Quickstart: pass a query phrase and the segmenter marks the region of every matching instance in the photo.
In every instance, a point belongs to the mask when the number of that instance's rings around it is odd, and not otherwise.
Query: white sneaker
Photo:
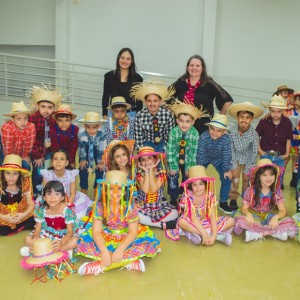
[[[28,257],[26,256],[30,256],[29,247],[27,246],[25,246],[21,248],[20,251],[21,256]]]
[[[264,238],[262,234],[261,233],[257,233],[252,231],[245,231],[245,242],[249,242],[253,240],[258,241],[262,241]]]
[[[217,241],[218,241],[222,243],[223,243],[228,246],[231,245],[232,241],[232,235],[229,233],[224,232],[222,233],[217,234]]]
[[[131,263],[125,266],[128,270],[134,270],[142,272],[145,272],[145,267],[144,263],[142,259],[137,259],[139,260],[134,261]]]
[[[288,239],[288,235],[286,231],[282,231],[284,232],[279,232],[272,235],[272,237],[279,239],[283,241],[286,241]]]

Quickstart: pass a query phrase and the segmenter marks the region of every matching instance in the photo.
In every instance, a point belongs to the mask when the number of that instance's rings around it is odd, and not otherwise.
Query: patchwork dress
[[[128,230],[128,225],[138,221],[138,210],[134,208],[121,218],[120,214],[114,216],[112,209],[108,214],[106,220],[106,225],[103,225],[103,230],[102,234],[104,238],[106,246],[109,252],[113,253],[124,240],[126,238]],[[138,233],[136,238],[127,248],[124,252],[122,261],[127,262],[134,261],[144,256],[153,257],[160,251],[160,242],[148,227],[138,224]],[[81,255],[96,260],[101,260],[101,254],[100,250],[92,239],[92,228],[88,228],[85,232],[81,234],[77,249],[77,255]],[[103,220],[103,207],[102,203],[98,202],[94,218],[96,219]]]

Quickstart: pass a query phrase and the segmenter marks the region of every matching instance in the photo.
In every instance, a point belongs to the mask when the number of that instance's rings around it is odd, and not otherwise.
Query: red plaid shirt
[[[16,127],[12,120],[3,123],[1,130],[3,150],[5,155],[11,154],[15,154],[20,156],[23,158],[28,157],[32,149],[36,137],[35,126],[30,121],[24,130],[21,130]]]
[[[75,158],[78,146],[78,133],[79,129],[78,126],[71,124],[71,125],[68,130],[64,131],[63,131],[55,124],[54,126],[50,127],[50,135],[52,152],[53,151],[60,149],[64,149],[68,153],[70,161],[69,160],[70,165],[75,163]]]
[[[38,111],[29,117],[29,121],[33,123],[35,126],[36,133],[36,137],[31,154],[31,155],[34,160],[39,159],[43,157],[47,154],[51,152],[51,147],[46,148],[44,147],[45,133],[45,120],[50,128],[54,126],[55,125],[55,121],[50,115],[50,117],[46,119],[41,115],[39,111]],[[50,136],[50,130],[49,132],[49,138]]]

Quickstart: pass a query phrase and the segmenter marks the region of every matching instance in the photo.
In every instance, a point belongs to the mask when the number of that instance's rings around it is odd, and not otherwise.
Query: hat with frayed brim
[[[278,94],[280,91],[287,90],[289,94],[295,93],[294,92],[294,90],[290,88],[286,85],[280,85],[282,86],[278,86],[277,91],[273,93],[273,96]]]
[[[169,99],[174,95],[175,91],[174,87],[169,87],[163,83],[161,82],[156,82],[152,80],[148,82],[142,82],[138,84],[135,85],[131,88],[130,95],[134,100],[138,100],[145,101],[145,98],[149,95],[158,95],[162,101],[163,102],[168,99]]]
[[[20,171],[23,175],[25,177],[29,177],[31,174],[31,172],[26,169],[22,168],[22,159],[20,156],[13,154],[8,154],[10,155],[6,155],[4,159],[3,164],[4,165],[0,166],[0,171]]]
[[[262,108],[255,105],[250,102],[243,102],[241,103],[236,103],[229,106],[227,110],[228,114],[232,117],[236,119],[238,118],[238,112],[245,111],[247,111],[253,113],[253,119],[259,118],[263,114],[264,110]]]
[[[201,166],[193,166],[189,168],[188,173],[188,179],[180,184],[183,187],[189,184],[198,180],[209,181],[215,181],[215,178],[209,177],[207,175],[205,167]]]
[[[191,116],[194,120],[205,117],[209,117],[209,114],[206,114],[205,111],[202,111],[202,105],[200,109],[198,109],[193,103],[187,102],[183,102],[177,99],[175,99],[175,101],[170,104],[166,105],[175,115],[177,118],[179,114],[186,114]]]
[[[33,110],[29,110],[26,106],[23,101],[19,101],[21,102],[13,102],[12,104],[11,111],[10,113],[2,114],[7,117],[12,117],[19,114],[26,114],[30,115],[34,113],[34,111]]]
[[[71,106],[67,104],[63,104],[61,105],[60,105],[58,109],[56,110],[58,111],[53,112],[52,116],[55,120],[57,115],[58,114],[64,114],[71,115],[73,121],[77,116],[76,114],[73,114]]]
[[[260,103],[264,106],[270,108],[276,108],[284,110],[288,109],[287,108],[286,101],[282,96],[274,95],[271,99],[269,104],[264,103]]]
[[[210,122],[209,122],[204,125],[211,126],[221,129],[228,130],[227,125],[227,119],[226,115],[221,115],[223,114],[216,113],[213,118],[212,118]]]
[[[133,181],[129,180],[125,172],[118,170],[110,170],[112,171],[108,171],[105,176],[105,179],[101,180],[100,179],[101,184],[108,185],[108,184],[112,186],[116,185],[121,186],[126,186],[131,185]]]
[[[57,264],[67,259],[68,259],[68,252],[60,251],[54,251],[53,247],[53,243],[51,239],[47,238],[41,238],[39,239],[34,241],[32,246],[33,248],[33,255],[31,256],[25,257],[21,262],[21,266],[25,269],[41,268],[47,265],[53,264]]]
[[[159,152],[155,152],[154,148],[153,148],[149,146],[143,146],[145,147],[141,147],[138,152],[138,155],[134,156],[134,159],[138,159],[143,156],[162,156],[163,158],[165,157],[165,153]]]
[[[100,118],[100,114],[96,112],[87,112],[84,117],[84,118],[78,120],[77,122],[84,125],[95,125],[100,124],[106,122],[106,120]]]
[[[108,106],[107,109],[110,110],[114,108],[114,106],[122,105],[126,106],[126,110],[130,109],[131,107],[132,106],[128,103],[126,103],[126,101],[124,97],[118,96],[113,98],[112,97],[111,103],[112,104]]]

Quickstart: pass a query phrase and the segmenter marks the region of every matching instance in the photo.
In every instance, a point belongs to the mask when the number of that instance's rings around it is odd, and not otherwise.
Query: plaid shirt
[[[94,154],[96,150],[96,157],[94,157],[95,161],[99,164],[102,160],[102,156],[106,147],[106,135],[105,130],[102,126],[100,130],[99,130],[94,138]],[[83,161],[84,160],[88,161],[90,137],[86,131],[84,131],[79,133],[78,137],[79,143],[78,147],[79,157],[79,161]]]
[[[144,145],[144,142],[149,141],[154,142],[154,133],[153,122],[152,120],[154,116],[150,114],[147,108],[144,108],[143,110],[137,113],[134,126],[135,130],[134,134],[135,136],[136,148],[137,150]],[[160,107],[158,113],[155,115],[158,119],[160,138],[164,140],[165,144],[167,144],[169,134],[171,130],[175,125],[173,116],[171,112],[164,107]]]
[[[31,155],[34,160],[39,159],[43,157],[47,154],[51,152],[51,147],[46,148],[44,147],[45,133],[45,121],[46,121],[49,127],[49,128],[54,126],[55,125],[55,121],[50,115],[50,117],[46,119],[41,115],[39,111],[38,111],[29,117],[29,121],[35,125],[36,135],[36,137],[31,154]]]
[[[79,129],[78,126],[71,124],[71,125],[66,131],[62,131],[58,126],[56,123],[54,126],[50,127],[50,135],[52,152],[53,151],[60,149],[62,149],[66,150],[69,156],[70,162],[69,160],[70,165],[75,163],[75,159],[76,153],[78,146],[78,133]]]
[[[219,138],[215,140],[211,139],[208,130],[200,135],[196,159],[197,165],[200,165],[206,167],[211,164],[215,167],[221,164],[224,172],[228,172],[231,168],[231,161],[232,157],[231,146],[231,141],[229,135],[225,134]]]
[[[122,140],[120,141],[129,140],[133,140],[134,138],[134,119],[131,117],[127,115],[128,119],[128,125],[126,129],[122,134],[122,136],[118,138],[117,135],[117,133],[113,125],[113,120],[110,116],[105,124],[106,132],[106,136],[107,144],[108,144],[113,140]]]
[[[232,167],[235,168],[239,165],[245,165],[244,174],[248,174],[250,170],[256,163],[256,158],[258,151],[259,136],[254,128],[250,127],[248,131],[240,135],[237,124],[236,126],[231,127],[229,131],[229,135],[231,139],[232,159]]]
[[[2,142],[4,155],[13,154],[19,155],[23,158],[28,157],[32,149],[35,139],[36,135],[35,126],[30,121],[24,130],[21,130],[16,127],[12,120],[3,123],[1,128]]]
[[[168,141],[167,146],[167,159],[170,170],[175,171],[179,171],[179,158],[180,144],[179,144],[182,139],[182,135],[183,133],[177,125],[176,127],[171,130]],[[184,161],[185,171],[186,171],[192,166],[196,165],[196,157],[198,145],[199,134],[197,130],[192,126],[189,131],[186,132],[185,139],[186,143],[185,150],[186,155],[185,156],[185,163]]]

